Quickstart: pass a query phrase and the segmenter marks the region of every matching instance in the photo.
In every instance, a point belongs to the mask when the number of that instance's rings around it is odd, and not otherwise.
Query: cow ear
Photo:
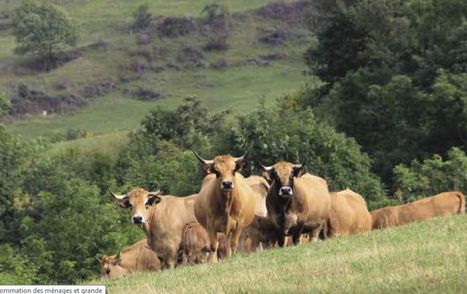
[[[119,265],[121,262],[120,252],[119,252],[116,257],[112,260],[112,264],[115,265]]]
[[[128,197],[121,199],[117,199],[115,203],[116,203],[116,205],[122,208],[126,208],[131,207],[131,205]]]
[[[248,164],[248,163],[245,159],[241,159],[236,162],[235,171],[238,172],[245,168]]]
[[[157,204],[161,202],[161,200],[160,196],[153,194],[149,194],[148,197],[148,201],[147,199],[146,205],[150,205],[151,206],[155,204]]]
[[[305,170],[303,166],[301,165],[295,165],[293,168],[293,173],[294,177],[300,177],[305,174]]]
[[[264,171],[261,173],[261,177],[262,177],[269,183],[267,184],[272,184],[272,179],[270,170],[268,173],[268,171]]]
[[[215,173],[215,170],[212,164],[203,164],[202,167],[203,171],[207,174]]]

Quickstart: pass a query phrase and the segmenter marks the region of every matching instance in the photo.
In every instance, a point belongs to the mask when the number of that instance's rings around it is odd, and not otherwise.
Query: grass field
[[[9,130],[29,138],[48,135],[74,128],[84,129],[97,136],[94,140],[109,138],[109,134],[125,132],[136,128],[149,110],[156,107],[175,108],[185,97],[196,96],[213,111],[231,109],[234,114],[252,110],[262,98],[269,106],[280,96],[294,91],[310,80],[302,75],[304,65],[302,54],[314,40],[312,34],[304,28],[296,25],[287,26],[293,37],[284,44],[272,47],[257,41],[263,30],[286,25],[280,21],[258,17],[251,10],[271,2],[266,0],[238,1],[223,1],[233,14],[229,39],[229,50],[221,52],[205,52],[201,49],[208,38],[199,33],[175,38],[162,38],[156,35],[156,25],[161,16],[191,16],[199,19],[201,11],[205,5],[214,2],[209,0],[191,1],[178,0],[174,1],[132,1],[118,0],[86,1],[82,0],[68,1],[57,1],[80,26],[81,38],[77,48],[82,48],[99,40],[106,41],[107,51],[83,49],[81,57],[49,72],[38,72],[24,66],[26,58],[12,54],[15,44],[10,30],[0,31],[0,85],[11,91],[17,83],[23,82],[46,93],[56,95],[76,92],[86,86],[102,80],[115,82],[115,89],[74,113],[56,114],[45,117],[35,114],[20,118],[7,119],[6,125]],[[156,48],[167,48],[169,52],[163,61],[155,57],[152,63],[163,62],[176,62],[178,52],[186,46],[192,46],[203,52],[205,64],[209,64],[224,58],[232,65],[220,70],[209,67],[178,70],[167,69],[161,72],[147,72],[127,82],[121,82],[121,76],[134,74],[124,68],[134,60],[142,61],[142,56],[131,56],[135,52],[141,51],[150,52]],[[152,42],[144,47],[136,43],[137,35],[129,32],[128,27],[132,20],[131,14],[139,4],[149,2],[151,12],[155,18],[149,30]],[[160,92],[164,99],[143,102],[125,93],[140,87]],[[270,53],[286,54],[286,59],[272,61],[269,66],[260,66],[252,64],[248,61]],[[0,13],[13,14],[12,10],[18,6],[19,1],[0,0]],[[57,89],[57,84],[67,81],[73,86],[66,90]],[[86,140],[79,143],[85,144]]]
[[[180,268],[159,273],[141,273],[119,280],[103,282],[108,286],[108,293],[217,293],[411,293],[465,293],[467,285],[467,219],[464,215],[433,220],[364,234],[338,238],[312,244],[303,244],[296,247],[268,250],[251,255],[240,254],[214,265],[200,265]],[[103,281],[92,281],[91,284],[101,284]]]

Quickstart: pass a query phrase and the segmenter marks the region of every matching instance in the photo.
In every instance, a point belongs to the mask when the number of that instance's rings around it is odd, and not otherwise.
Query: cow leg
[[[311,242],[317,242],[319,238],[320,233],[323,228],[323,224],[318,225],[317,227],[313,228],[312,233],[311,232],[312,236],[310,237],[312,237]]]
[[[277,240],[279,247],[284,247],[285,241],[285,234],[281,233],[277,233]]]
[[[230,241],[231,254],[235,254],[237,250],[238,244],[243,228],[243,226],[239,225],[238,224],[235,228]]]
[[[299,245],[300,243],[300,233],[298,232],[294,232],[293,236],[292,234],[292,239],[293,245]]]
[[[218,261],[217,258],[217,252],[218,246],[217,235],[216,231],[212,228],[208,228],[208,235],[210,243],[209,261],[210,263],[214,263]]]

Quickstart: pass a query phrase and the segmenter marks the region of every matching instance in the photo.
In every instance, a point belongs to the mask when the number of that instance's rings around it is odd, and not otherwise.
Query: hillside
[[[57,136],[77,128],[88,131],[90,136],[106,134],[134,129],[149,110],[157,106],[174,109],[185,97],[196,96],[214,111],[231,110],[235,113],[247,112],[263,98],[269,106],[277,97],[299,88],[307,80],[302,73],[304,66],[302,55],[313,39],[312,35],[296,17],[298,13],[290,1],[284,1],[277,7],[273,5],[261,12],[262,7],[273,1],[226,1],[230,16],[229,22],[228,51],[211,51],[203,49],[210,37],[206,31],[205,16],[201,14],[203,7],[213,1],[157,1],[150,1],[149,11],[154,15],[150,27],[142,33],[134,33],[129,28],[132,21],[132,12],[145,1],[53,1],[64,7],[80,27],[80,40],[77,48],[65,54],[66,63],[46,73],[37,69],[31,57],[13,55],[15,44],[10,25],[14,8],[18,5],[17,1],[0,0],[0,22],[7,24],[0,28],[0,83],[11,98],[15,96],[20,85],[25,85],[29,91],[38,91],[49,97],[76,97],[81,106],[64,105],[65,111],[48,110],[47,116],[42,116],[43,107],[39,105],[34,110],[7,119],[7,128],[28,138],[40,135]],[[174,17],[194,24],[194,28],[187,34],[171,36],[160,35],[161,25],[167,17]]]
[[[109,293],[125,293],[141,291],[147,293],[252,293],[266,292],[291,293],[315,292],[332,293],[350,292],[356,293],[461,293],[467,286],[466,276],[467,272],[467,223],[464,215],[447,218],[441,218],[382,231],[375,231],[365,234],[339,238],[313,244],[304,244],[297,247],[269,250],[249,255],[241,254],[214,265],[202,265],[180,268],[155,274],[145,273],[114,281],[106,281]],[[91,284],[101,284],[101,281],[92,281]]]

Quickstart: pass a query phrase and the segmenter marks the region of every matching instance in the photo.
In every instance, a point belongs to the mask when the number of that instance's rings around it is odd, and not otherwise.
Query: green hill
[[[8,119],[7,128],[28,138],[44,135],[64,134],[69,129],[78,128],[86,130],[94,136],[135,129],[148,110],[158,106],[173,108],[186,97],[197,96],[213,111],[230,110],[237,114],[249,110],[264,98],[269,105],[278,97],[299,88],[307,80],[302,73],[304,65],[301,55],[313,40],[312,34],[296,19],[291,20],[289,15],[276,15],[273,8],[270,16],[258,14],[258,8],[273,1],[260,0],[246,1],[224,1],[230,13],[230,30],[228,40],[229,49],[225,51],[207,51],[203,49],[210,35],[204,31],[202,10],[205,5],[214,1],[117,1],[53,1],[66,9],[70,15],[80,26],[81,38],[76,50],[77,57],[57,68],[48,72],[37,71],[30,66],[32,58],[14,55],[14,38],[8,24],[0,30],[0,84],[13,96],[19,83],[49,95],[68,95],[92,91],[104,84],[110,88],[87,100],[89,105],[75,109],[71,112],[53,113],[43,116],[42,111]],[[164,19],[171,16],[184,17],[196,22],[196,29],[191,33],[183,36],[163,37],[157,31]],[[132,13],[137,6],[145,2],[149,4],[153,19],[151,25],[144,34],[131,32]],[[11,23],[14,8],[18,6],[19,1],[0,0],[0,22]],[[186,48],[199,55],[200,65],[191,63],[180,57]],[[280,42],[272,44],[260,40],[278,31],[282,33]],[[140,90],[149,91],[159,96],[155,99],[142,99]],[[148,38],[144,43],[138,42],[139,38]],[[293,1],[282,1],[287,4]]]
[[[91,281],[92,284],[106,284],[110,293],[142,292],[147,293],[287,293],[340,293],[344,292],[359,293],[463,293],[467,286],[467,240],[466,236],[467,228],[466,216],[462,215],[448,218],[439,218],[424,222],[354,236],[337,238],[314,244],[303,244],[296,247],[268,250],[253,254],[240,254],[214,265],[200,265],[180,268],[159,273],[140,273],[117,281]]]

